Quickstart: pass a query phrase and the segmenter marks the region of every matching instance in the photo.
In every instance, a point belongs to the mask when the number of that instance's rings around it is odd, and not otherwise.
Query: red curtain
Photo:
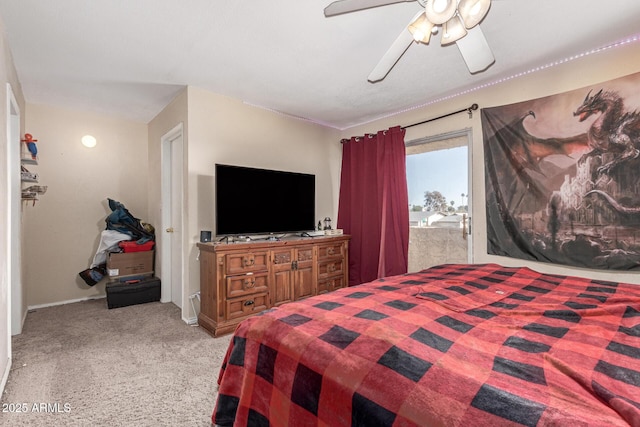
[[[407,272],[409,229],[408,193],[406,179],[406,156],[404,140],[405,131],[400,126],[361,137],[353,137],[348,141],[343,143],[343,153],[337,227],[343,229],[345,234],[351,235],[349,250],[349,286],[371,281],[383,277]]]

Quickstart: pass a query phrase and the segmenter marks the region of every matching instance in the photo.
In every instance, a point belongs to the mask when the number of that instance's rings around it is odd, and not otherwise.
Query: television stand
[[[339,289],[348,285],[348,246],[350,237],[346,235],[334,236],[322,236],[311,240],[299,237],[288,237],[272,241],[259,241],[231,243],[197,243],[200,253],[200,276],[201,310],[198,317],[198,324],[215,337],[232,332],[241,321],[264,310],[289,302]]]

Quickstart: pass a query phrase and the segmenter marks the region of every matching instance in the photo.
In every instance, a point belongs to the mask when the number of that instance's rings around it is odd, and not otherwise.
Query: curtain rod
[[[433,121],[448,117],[462,112],[466,112],[469,114],[469,118],[472,118],[472,112],[478,109],[478,104],[474,103],[470,107],[466,108],[453,112],[423,121],[400,127],[404,129],[423,124]],[[348,141],[350,140],[345,138],[340,141],[342,143],[350,142]]]
[[[427,123],[433,121],[448,117],[462,112],[466,112],[469,114],[469,118],[472,118],[472,111],[474,111],[478,109],[478,104],[474,103],[470,107],[453,112],[433,118],[423,121],[404,126],[401,128],[404,129],[409,128],[415,126]]]

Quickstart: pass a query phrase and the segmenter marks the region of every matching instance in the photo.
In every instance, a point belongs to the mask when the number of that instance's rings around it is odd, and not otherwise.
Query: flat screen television
[[[215,191],[216,235],[238,235],[305,232],[315,229],[315,175],[311,174],[228,165],[215,164]]]

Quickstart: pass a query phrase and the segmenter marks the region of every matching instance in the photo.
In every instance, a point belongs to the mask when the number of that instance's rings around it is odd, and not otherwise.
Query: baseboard
[[[2,379],[0,383],[0,396],[2,396],[4,392],[5,387],[8,380],[8,379],[12,364],[12,359],[10,356],[7,360],[7,365],[4,373],[3,374]]]
[[[28,306],[27,311],[30,311],[48,307],[63,305],[80,302],[86,301],[106,298],[106,296],[95,296],[93,297],[89,297],[77,299],[63,301],[59,302],[35,305]],[[189,325],[195,326],[199,323],[197,317],[192,317],[188,318],[182,317],[182,320]],[[25,320],[26,318],[26,313],[25,314]]]
[[[28,306],[27,311],[43,308],[62,305],[86,301],[106,298],[106,295],[102,295],[96,296],[63,301],[45,304],[33,305]]]

